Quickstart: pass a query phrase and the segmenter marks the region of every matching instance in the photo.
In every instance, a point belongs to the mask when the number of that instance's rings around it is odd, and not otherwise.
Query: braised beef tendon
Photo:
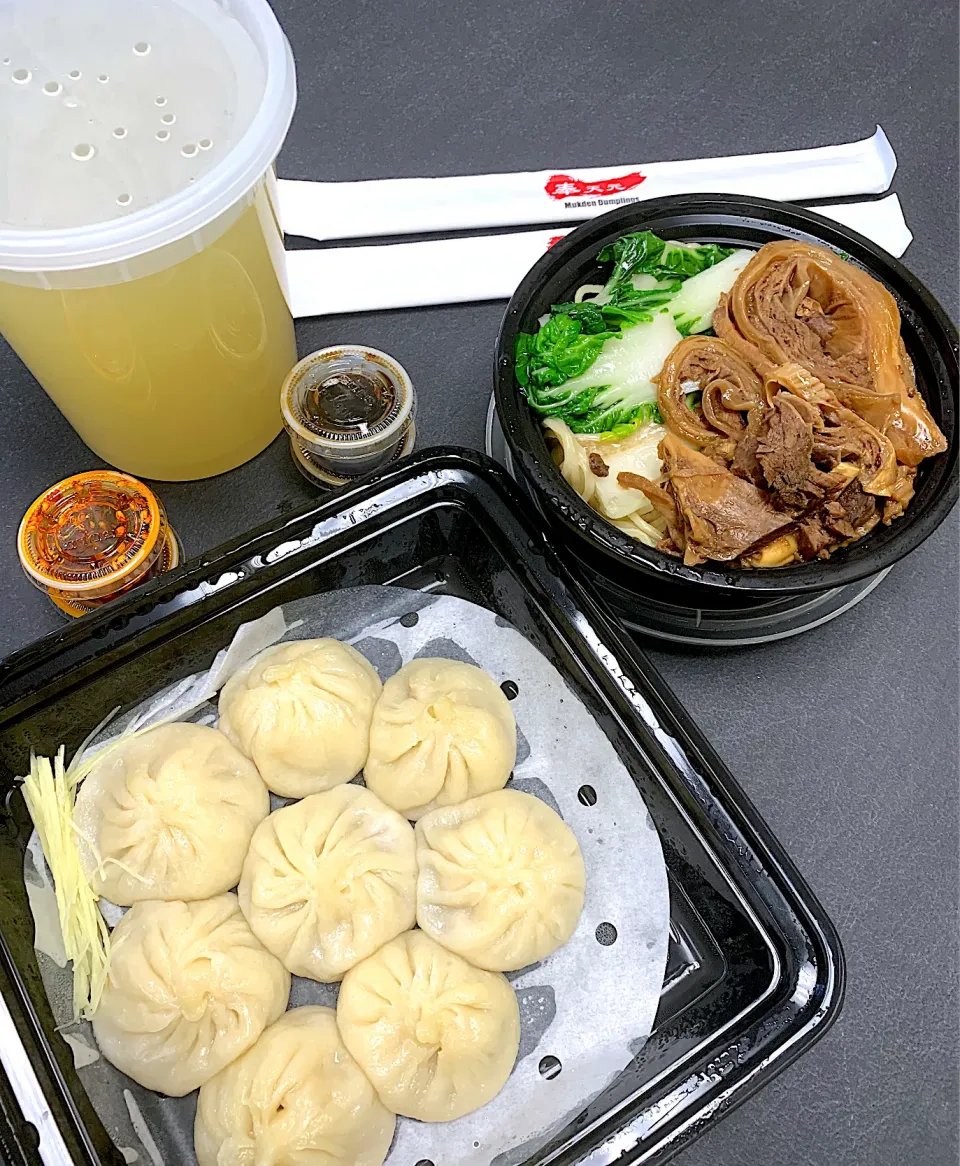
[[[903,514],[913,495],[917,463],[947,447],[917,388],[912,365],[901,340],[898,307],[889,292],[870,276],[825,248],[783,240],[762,246],[720,301],[713,318],[716,336],[692,336],[674,347],[658,377],[658,405],[671,436],[662,442],[663,484],[655,489],[670,496],[683,522],[683,540],[672,533],[660,549],[683,553],[686,562],[739,560],[741,565],[769,567],[812,558],[826,558],[838,547],[862,538],[880,521],[888,524]]]
[[[657,378],[657,404],[665,423],[671,431],[727,461],[731,459],[747,425],[746,414],[762,402],[763,382],[747,361],[733,348],[715,337],[698,335],[682,340],[670,353]],[[691,393],[701,393],[699,404],[691,405]]]
[[[779,394],[769,408],[762,410],[763,429],[756,446],[755,455],[767,485],[781,508],[805,509],[812,501],[820,499],[831,487],[832,477],[837,471],[824,472],[813,463],[814,420],[809,414],[809,407],[786,394]]]
[[[815,461],[833,468],[845,461],[857,465],[863,489],[870,493],[887,496],[897,481],[897,457],[891,441],[881,432],[851,409],[847,408],[814,376],[799,365],[787,364],[773,370],[765,383],[768,399],[775,404],[783,391],[804,402],[810,409],[815,431],[812,454]],[[851,480],[852,474],[841,484],[845,485]]]
[[[946,440],[916,388],[913,371],[901,339],[899,312],[892,295],[877,281],[827,248],[785,240],[764,244],[740,274],[728,295],[722,296],[713,320],[715,331],[762,375],[766,376],[777,366],[793,362],[808,370],[846,406],[889,438],[899,461],[909,466],[946,449]]]
[[[749,567],[775,567],[810,558],[827,558],[834,549],[863,537],[882,519],[887,524],[902,513],[912,496],[915,468],[899,465],[891,440],[840,401],[818,378],[794,361],[768,369],[765,378],[750,385],[748,406],[736,442],[701,411],[678,403],[677,388],[699,375],[699,384],[728,394],[728,400],[745,401],[747,394],[738,386],[737,395],[711,378],[730,349],[716,338],[695,338],[702,354],[709,349],[712,360],[703,360],[686,340],[687,352],[673,351],[659,382],[668,427],[678,414],[683,424],[683,437],[672,431],[660,444],[663,484],[634,475],[620,484],[642,490],[665,520],[668,532],[658,549],[683,556],[688,566],[705,561],[738,561]]]

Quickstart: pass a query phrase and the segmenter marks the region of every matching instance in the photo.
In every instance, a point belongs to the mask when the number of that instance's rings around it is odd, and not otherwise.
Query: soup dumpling
[[[364,773],[366,784],[389,805],[414,821],[435,807],[450,805],[505,786],[516,760],[516,725],[508,700],[490,675],[474,665],[447,659],[421,658],[408,663],[386,682],[374,712],[370,736],[370,753]]]
[[[219,697],[219,728],[256,766],[270,790],[284,797],[299,798],[349,782],[363,767],[367,757],[371,714],[382,687],[375,668],[355,649],[332,638],[294,641],[275,645],[258,654],[226,682]]]
[[[269,812],[269,794],[254,765],[217,730],[190,723],[160,725],[106,749],[80,786],[73,817],[81,835],[94,846],[80,845],[82,863],[95,891],[113,903],[126,906],[145,900],[195,900],[223,893],[236,885],[253,832]]]
[[[399,1114],[429,1122],[449,1121],[476,1110],[491,1100],[506,1083],[518,1055],[520,1031],[519,1008],[514,990],[504,976],[478,969],[444,948],[421,931],[412,930],[397,937],[345,975],[338,998],[337,1020],[344,1043],[373,1085],[385,1106]]]
[[[291,1009],[261,1035],[250,1049],[201,1088],[194,1129],[195,1150],[199,1166],[251,1166],[255,1163],[296,1164],[323,1166],[382,1166],[393,1138],[396,1122],[342,1043],[333,1010],[315,1005]]]
[[[434,939],[479,967],[499,971],[514,971],[543,959],[569,939],[575,930],[584,904],[585,868],[577,838],[556,812],[542,800],[516,790],[504,789],[421,817],[416,826],[419,872],[417,901],[419,926]]]
[[[172,1096],[183,1096],[207,1081],[255,1043],[263,1029],[283,1014],[289,998],[290,976],[279,961],[260,944],[245,921],[235,895],[230,892],[201,902],[144,902],[131,907],[113,931],[107,984],[92,1023],[97,1043],[106,1059],[142,1086]]]
[[[255,832],[239,886],[240,905],[258,939],[294,974],[324,982],[337,981],[351,967],[416,922],[416,847],[413,829],[407,821],[368,790],[356,785],[343,785],[274,811]]]

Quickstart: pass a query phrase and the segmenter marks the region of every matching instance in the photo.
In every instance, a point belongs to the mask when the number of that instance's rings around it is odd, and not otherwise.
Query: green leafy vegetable
[[[598,334],[608,330],[607,319],[602,308],[589,301],[578,303],[565,303],[551,306],[552,314],[562,314],[580,322],[582,333],[587,334]],[[613,330],[619,330],[616,325]]]
[[[649,290],[636,290],[631,286],[623,289],[610,301],[601,306],[604,317],[612,326],[629,327],[635,324],[649,322],[657,312],[663,311],[682,286],[680,280]]]
[[[571,412],[563,417],[573,432],[578,433],[607,435],[616,431],[618,440],[649,421],[662,421],[656,405],[648,400],[640,400],[634,392],[620,390],[614,387],[609,387],[599,391],[595,396],[592,407],[580,414]]]
[[[671,311],[671,302],[682,293],[685,282],[726,259],[735,250],[712,245],[696,246],[664,241],[648,230],[624,236],[600,251],[599,261],[613,263],[613,269],[602,294],[594,301],[555,304],[536,334],[519,333],[516,343],[516,376],[532,408],[543,415],[563,418],[574,432],[625,436],[648,421],[661,419],[650,399],[652,385],[564,386],[591,368],[608,340],[621,339],[625,329],[652,322],[661,313]],[[687,335],[704,324],[696,295],[677,323],[681,335]]]
[[[701,333],[711,326],[713,313],[723,293],[729,290],[754,253],[744,249],[735,249],[725,258],[684,281],[669,307],[676,325],[682,335],[686,336],[696,333]]]
[[[619,330],[588,331],[594,324],[589,318],[585,329],[583,320],[565,312],[554,312],[535,335],[518,333],[516,348],[516,373],[519,384],[527,390],[532,404],[537,407],[530,392],[561,385],[565,381],[582,373],[593,363],[605,340],[620,334]]]
[[[638,274],[649,274],[658,279],[678,279],[682,281],[707,269],[732,254],[735,249],[711,245],[689,245],[662,240],[650,230],[624,236],[603,248],[598,257],[599,262],[613,261],[614,266],[606,287],[615,297],[618,290],[626,287],[632,289],[631,278]]]
[[[642,426],[650,423],[663,424],[663,419],[656,404],[648,402],[641,406],[636,416],[631,421],[618,424],[603,432],[600,437],[602,442],[623,440]]]

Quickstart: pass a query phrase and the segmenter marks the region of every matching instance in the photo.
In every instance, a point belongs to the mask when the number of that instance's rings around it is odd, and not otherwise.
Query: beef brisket
[[[659,445],[667,491],[672,495],[683,526],[685,563],[692,565],[705,560],[730,561],[739,557],[756,543],[767,539],[790,523],[790,516],[775,510],[764,492],[672,435],[667,435]]]

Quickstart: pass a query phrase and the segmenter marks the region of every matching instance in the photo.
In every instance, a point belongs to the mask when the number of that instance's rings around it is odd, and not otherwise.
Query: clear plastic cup
[[[396,360],[379,350],[364,345],[339,345],[312,352],[293,367],[285,380],[279,397],[284,424],[290,437],[292,456],[303,474],[324,485],[339,485],[379,468],[411,452],[415,441],[416,393],[408,373]]]
[[[0,330],[88,445],[106,462],[139,476],[173,481],[206,477],[235,467],[261,451],[280,432],[279,388],[297,356],[285,285],[283,242],[275,208],[273,164],[290,124],[297,94],[291,50],[266,0],[73,0],[4,0],[0,7],[0,122],[10,129],[0,146],[7,186],[0,190]]]

